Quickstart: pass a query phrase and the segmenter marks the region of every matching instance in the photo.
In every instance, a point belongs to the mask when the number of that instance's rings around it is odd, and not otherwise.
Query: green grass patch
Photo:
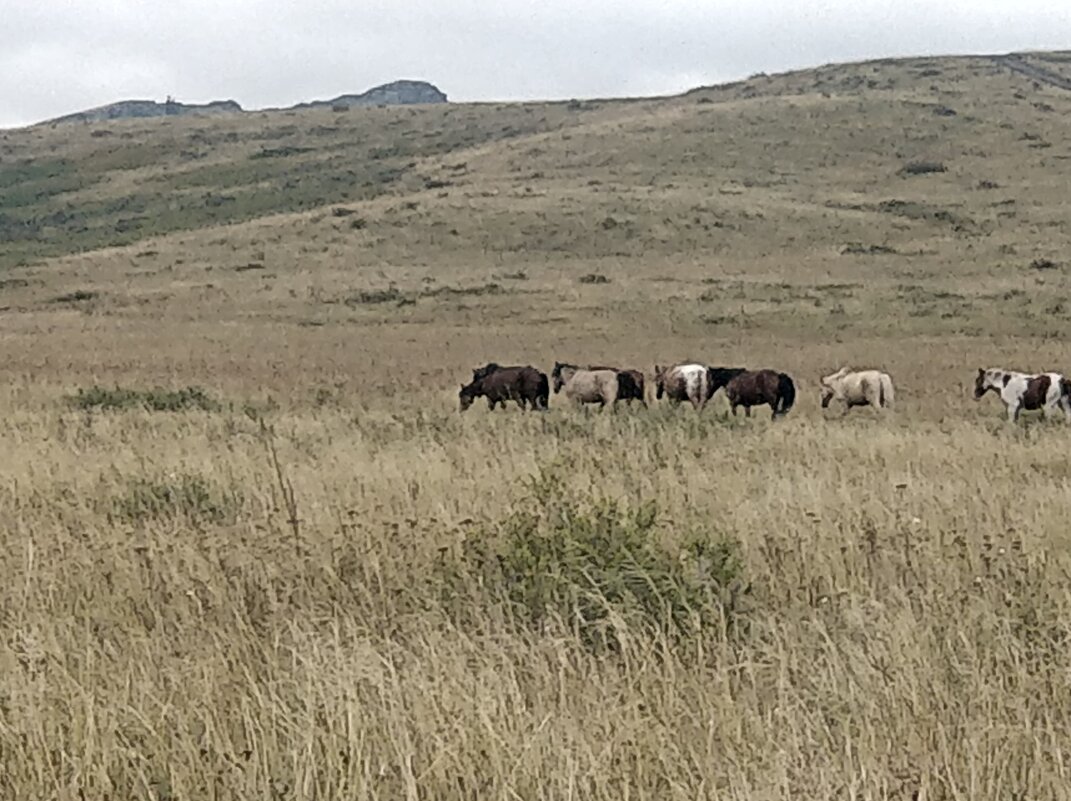
[[[547,469],[528,482],[527,494],[517,505],[516,510],[499,523],[465,539],[460,549],[440,566],[439,576],[444,604],[462,614],[473,605],[458,601],[476,591],[491,594],[476,609],[498,601],[520,625],[539,631],[549,624],[569,628],[587,645],[597,650],[616,649],[625,630],[664,634],[671,639],[696,635],[723,625],[736,626],[740,595],[746,592],[737,542],[731,538],[697,532],[680,537],[672,520],[662,515],[654,502],[628,506],[614,500],[581,496],[566,489],[565,481]]]
[[[176,412],[193,410],[212,411],[219,411],[223,406],[199,387],[190,387],[174,390],[158,388],[143,390],[116,387],[111,389],[97,386],[87,388],[79,388],[75,394],[67,397],[68,403],[74,407],[83,410],[120,411],[139,408],[151,411]]]

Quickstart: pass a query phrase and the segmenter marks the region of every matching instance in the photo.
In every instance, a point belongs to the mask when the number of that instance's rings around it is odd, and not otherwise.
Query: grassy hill
[[[343,292],[419,294],[425,281],[452,281],[452,265],[495,267],[480,271],[478,286],[504,283],[493,276],[524,272],[535,280],[547,264],[605,271],[610,279],[643,281],[645,297],[654,278],[686,278],[676,260],[707,264],[694,278],[721,282],[727,273],[768,274],[791,284],[820,264],[830,277],[891,300],[894,287],[984,275],[984,286],[1029,292],[1038,277],[1052,281],[1061,275],[1030,270],[1031,263],[1059,262],[1067,244],[1064,183],[1069,156],[1060,133],[1071,96],[1062,89],[1034,82],[989,58],[952,58],[871,62],[764,77],[666,99],[270,113],[248,118],[133,121],[80,128],[36,128],[6,133],[0,151],[0,266],[35,265],[34,274],[59,276],[62,264],[40,267],[48,259],[124,245],[142,274],[156,271],[232,270],[263,263],[277,287],[301,267],[327,279],[345,265]],[[86,276],[105,289],[145,283],[117,263],[118,251],[108,249]],[[978,328],[963,318],[936,329]],[[229,276],[220,289],[256,277]],[[729,310],[714,308],[705,317],[715,320]]]
[[[1065,794],[1069,683],[1071,427],[1030,418],[1008,427],[997,399],[970,400],[977,366],[1070,370],[1071,289],[1067,53],[1032,53],[1010,59],[928,58],[836,65],[702,89],[671,98],[292,112],[32,128],[0,133],[0,577],[0,707],[0,796],[15,798],[844,798],[1054,798]],[[720,395],[702,415],[662,403],[600,415],[571,408],[555,395],[547,415],[457,410],[457,386],[487,360],[550,367],[558,360],[650,367],[685,359],[788,371],[800,396],[785,420],[729,418]],[[820,409],[816,382],[841,364],[887,368],[898,388],[893,414]]]
[[[505,196],[532,194],[540,207],[561,206],[534,237],[523,232],[530,211],[521,205],[502,226],[478,226],[446,244],[450,250],[596,248],[710,249],[723,240],[688,217],[698,194],[718,202],[718,211],[738,215],[766,202],[835,241],[837,229],[854,233],[878,223],[882,233],[910,242],[865,201],[923,196],[930,206],[945,204],[983,232],[999,224],[992,193],[978,187],[983,181],[1001,184],[1001,200],[1058,185],[1063,153],[1057,135],[1067,97],[1052,87],[1037,88],[988,58],[872,62],[768,77],[658,100],[459,106],[267,113],[247,118],[136,121],[71,128],[34,128],[4,134],[0,180],[4,263],[137,241],[152,236],[386,196],[421,200],[426,214],[448,221],[469,200],[492,214]],[[625,216],[621,231],[603,236],[577,216],[615,211]],[[947,174],[909,182],[901,170],[914,160],[944,162]],[[926,208],[898,215],[914,221],[932,222]],[[761,223],[739,225],[741,234],[764,233]],[[491,186],[499,192],[497,204],[480,193]]]

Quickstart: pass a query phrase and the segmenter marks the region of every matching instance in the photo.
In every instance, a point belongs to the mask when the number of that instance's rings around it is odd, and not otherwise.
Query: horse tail
[[[882,374],[879,381],[880,397],[880,403],[882,407],[891,408],[894,403],[894,389],[891,377],[887,374]]]
[[[787,413],[792,407],[794,403],[796,394],[794,383],[789,375],[785,373],[778,373],[778,384],[779,406],[778,413],[783,414]]]
[[[537,393],[536,392],[538,406],[544,410],[549,409],[549,398],[550,392],[548,376],[540,371],[538,374]]]

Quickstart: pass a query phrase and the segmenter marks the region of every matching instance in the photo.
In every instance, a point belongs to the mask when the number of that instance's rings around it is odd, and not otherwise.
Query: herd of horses
[[[602,365],[579,365],[556,362],[549,377],[533,366],[503,366],[492,362],[473,370],[472,381],[459,391],[460,412],[466,411],[478,397],[485,397],[491,411],[513,400],[523,409],[548,410],[551,389],[576,405],[595,404],[610,411],[620,401],[648,406],[645,374],[640,370]],[[667,366],[656,365],[653,372],[654,398],[677,404],[688,402],[700,412],[719,390],[723,390],[734,417],[741,406],[749,418],[753,406],[769,405],[774,419],[789,412],[796,399],[796,384],[788,374],[770,369],[751,370],[737,367],[715,367],[696,362],[685,362]],[[1071,379],[1056,371],[1033,374],[994,368],[979,368],[974,385],[973,399],[979,400],[992,391],[1005,403],[1009,421],[1017,421],[1021,411],[1040,411],[1045,416],[1059,409],[1071,423]],[[852,407],[868,405],[880,410],[892,408],[895,392],[890,374],[876,369],[854,370],[844,367],[820,379],[822,409],[836,401],[842,405],[845,415]]]

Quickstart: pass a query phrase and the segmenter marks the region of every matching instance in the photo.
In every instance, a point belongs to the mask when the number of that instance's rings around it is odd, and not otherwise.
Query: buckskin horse
[[[545,374],[530,366],[511,366],[503,367],[495,363],[490,363],[484,367],[473,370],[473,380],[467,385],[462,386],[459,393],[460,412],[465,412],[477,397],[487,397],[489,410],[494,410],[500,403],[504,408],[507,401],[515,401],[524,411],[530,405],[533,410],[544,410],[548,409],[549,393],[549,381]]]
[[[792,408],[795,398],[795,387],[791,377],[784,373],[768,369],[762,369],[757,371],[745,371],[732,378],[725,387],[726,395],[730,403],[732,414],[736,415],[738,405],[744,407],[746,416],[750,417],[751,406],[768,404],[772,410],[772,419],[785,414]]]
[[[616,405],[619,392],[619,374],[611,369],[586,369],[566,364],[556,363],[552,372],[553,388],[555,393],[564,392],[565,396],[579,405],[597,403],[605,410]]]
[[[562,370],[566,368],[593,371],[611,371],[617,374],[618,380],[617,401],[627,401],[638,400],[643,406],[647,407],[645,392],[645,378],[642,372],[636,369],[624,368],[602,365],[576,365],[568,363],[555,362],[551,375],[551,380],[556,394],[561,387],[560,379]]]
[[[990,391],[995,392],[1005,404],[1009,422],[1016,422],[1021,411],[1040,411],[1045,418],[1058,407],[1064,412],[1065,420],[1071,423],[1071,380],[1057,372],[1030,374],[998,368],[979,369],[975,380],[974,398],[977,402]]]

